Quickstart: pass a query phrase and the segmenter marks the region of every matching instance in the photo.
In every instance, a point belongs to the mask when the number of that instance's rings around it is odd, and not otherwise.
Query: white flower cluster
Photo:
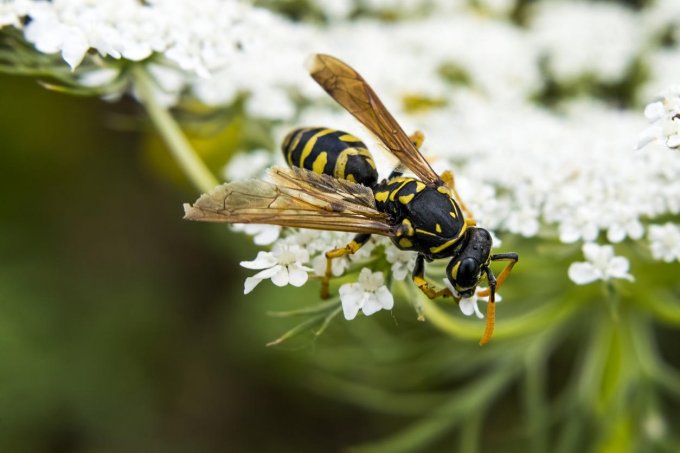
[[[613,4],[579,1],[563,1],[539,3],[532,22],[533,36],[539,49],[546,55],[548,68],[551,75],[562,81],[571,81],[587,76],[610,82],[621,80],[643,43],[641,37],[642,29],[637,26],[637,20],[633,11],[627,8]]]
[[[642,134],[637,147],[641,148],[651,143],[660,145],[675,149],[680,148],[680,85],[675,85],[665,90],[659,97],[659,100],[649,103],[644,110],[644,114],[651,124]]]
[[[155,52],[161,53],[184,70],[191,71],[200,76],[208,76],[210,72],[232,64],[240,48],[249,46],[253,36],[271,26],[274,16],[265,10],[253,8],[245,1],[200,0],[193,2],[183,2],[168,0],[151,0],[143,2],[136,0],[56,0],[49,2],[41,1],[16,0],[2,3],[1,25],[19,25],[19,17],[28,16],[30,20],[25,28],[26,38],[35,45],[38,50],[45,53],[61,53],[65,61],[73,68],[79,66],[89,49],[95,49],[101,56],[137,61],[147,58]]]

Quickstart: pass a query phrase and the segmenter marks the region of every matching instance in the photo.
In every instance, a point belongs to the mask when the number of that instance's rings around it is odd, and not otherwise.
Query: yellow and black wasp
[[[399,159],[400,165],[385,179],[379,182],[375,164],[365,145],[351,134],[329,128],[303,128],[292,131],[284,140],[282,148],[290,168],[273,167],[270,171],[270,181],[252,180],[224,184],[201,196],[193,206],[185,205],[185,219],[229,223],[255,223],[358,233],[348,245],[326,252],[327,264],[321,291],[322,298],[328,298],[332,259],[357,252],[369,239],[371,234],[387,235],[399,249],[418,253],[412,279],[428,298],[445,297],[461,298],[473,296],[481,280],[486,277],[489,288],[477,294],[488,297],[486,328],[480,344],[488,343],[493,333],[495,317],[495,293],[519,258],[516,253],[491,254],[492,238],[488,231],[479,227],[455,189],[453,174],[447,170],[440,177],[418,150],[424,136],[418,132],[409,137],[390,114],[372,89],[358,73],[342,61],[331,56],[318,54],[312,57],[309,68],[311,76],[326,92],[376,136]],[[450,258],[445,273],[452,287],[438,290],[427,282],[424,276],[424,262],[442,258]],[[507,265],[496,279],[489,266],[492,261],[508,261]],[[416,177],[403,176],[405,168],[411,170]]]

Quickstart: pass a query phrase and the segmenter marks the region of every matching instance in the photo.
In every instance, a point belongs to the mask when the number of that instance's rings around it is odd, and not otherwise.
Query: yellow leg
[[[448,288],[444,288],[438,291],[429,284],[424,278],[420,277],[414,277],[413,280],[414,284],[430,299],[435,299],[441,297],[453,297],[452,293]]]
[[[442,179],[446,185],[451,191],[455,199],[459,204],[466,218],[470,219],[474,219],[474,215],[472,213],[462,200],[455,187],[455,181],[454,174],[450,170],[446,170],[441,176]]]
[[[326,267],[324,276],[322,280],[321,289],[321,299],[326,299],[330,296],[329,287],[330,280],[332,277],[332,259],[356,253],[370,238],[370,234],[357,234],[350,243],[343,247],[340,247],[326,252]]]
[[[416,260],[412,275],[413,282],[428,298],[433,299],[440,297],[454,297],[448,288],[444,288],[438,291],[429,284],[424,277],[424,256],[419,254]]]

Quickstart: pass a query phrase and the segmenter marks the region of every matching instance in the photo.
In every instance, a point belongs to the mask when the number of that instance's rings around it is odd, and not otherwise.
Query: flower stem
[[[203,192],[207,192],[218,185],[218,181],[197,154],[168,110],[159,104],[153,92],[154,88],[154,82],[142,65],[135,65],[132,69],[133,78],[141,102],[145,107],[151,119],[170,151],[174,159],[184,173],[194,185],[198,189]]]
[[[578,298],[569,301],[547,304],[523,315],[513,318],[503,319],[496,324],[494,339],[517,337],[544,330],[551,325],[556,325],[568,318],[579,308]],[[482,335],[483,326],[477,320],[467,321],[451,315],[440,307],[436,302],[423,297],[422,300],[425,318],[442,331],[452,336],[467,339],[475,339]]]

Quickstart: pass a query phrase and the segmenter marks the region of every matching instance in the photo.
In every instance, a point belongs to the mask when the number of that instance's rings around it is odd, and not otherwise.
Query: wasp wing
[[[308,67],[311,77],[334,99],[374,134],[399,160],[422,180],[431,185],[440,185],[444,183],[386,108],[370,86],[357,72],[345,63],[334,57],[322,54],[314,54],[308,62]]]
[[[291,169],[275,167],[270,170],[271,182],[259,180],[248,180],[224,184],[201,196],[193,205],[185,204],[185,219],[212,222],[269,224],[285,226],[335,231],[392,235],[393,228],[387,223],[387,216],[376,209],[372,191],[365,186],[296,168]]]

